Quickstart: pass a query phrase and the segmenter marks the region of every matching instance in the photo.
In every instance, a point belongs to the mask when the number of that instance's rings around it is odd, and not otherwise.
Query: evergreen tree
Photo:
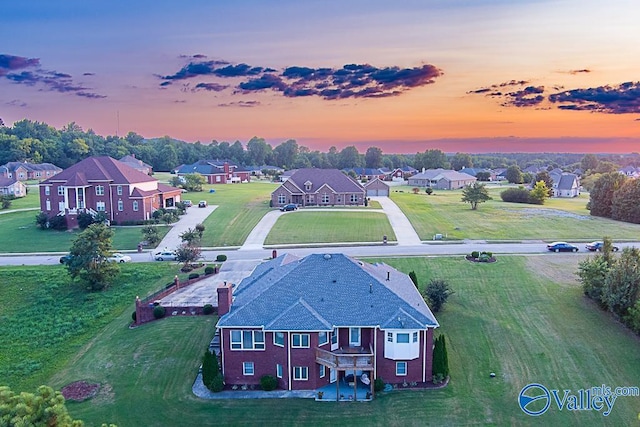
[[[418,285],[418,281],[417,276],[414,270],[409,273],[409,276],[416,287],[416,288],[420,287]]]

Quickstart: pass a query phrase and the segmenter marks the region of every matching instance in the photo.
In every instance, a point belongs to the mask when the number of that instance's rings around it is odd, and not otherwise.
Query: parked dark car
[[[190,200],[183,200],[182,203],[183,203],[185,207],[191,207],[192,205],[192,201]]]
[[[576,246],[565,242],[554,242],[552,243],[547,245],[547,249],[550,251],[557,252],[576,252],[580,249]]]
[[[280,211],[286,212],[287,211],[293,211],[297,210],[297,205],[295,204],[289,204],[282,206],[280,209]]]
[[[66,264],[72,259],[72,255],[70,254],[66,254],[68,255],[63,255],[59,260],[60,264]]]
[[[203,208],[207,207],[207,202],[203,200],[201,200],[200,202],[199,200],[198,206],[199,208]]]
[[[604,242],[600,241],[595,241],[590,243],[589,243],[585,246],[587,250],[592,251],[602,251],[604,244]],[[615,251],[614,252],[619,250],[619,247],[615,246],[612,245],[612,251]]]

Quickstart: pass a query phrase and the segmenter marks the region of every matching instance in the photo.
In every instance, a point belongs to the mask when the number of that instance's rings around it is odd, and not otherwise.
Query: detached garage
[[[389,196],[389,186],[378,178],[374,178],[374,179],[368,182],[364,185],[366,192],[367,196]]]

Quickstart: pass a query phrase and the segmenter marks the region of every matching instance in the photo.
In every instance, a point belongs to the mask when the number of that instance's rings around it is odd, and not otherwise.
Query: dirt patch
[[[556,254],[547,256],[533,256],[527,257],[526,267],[532,272],[537,275],[559,284],[574,286],[581,286],[576,273],[579,262],[586,258],[577,254]]]
[[[77,381],[67,385],[61,389],[61,393],[66,400],[80,402],[88,399],[96,395],[100,389],[100,384],[95,383],[91,383],[84,381]]]
[[[543,208],[524,208],[519,210],[513,209],[504,209],[505,211],[518,214],[526,218],[538,217],[542,216],[547,217],[556,217],[569,218],[579,220],[593,220],[593,218],[587,215],[582,215],[560,210],[555,209]]]

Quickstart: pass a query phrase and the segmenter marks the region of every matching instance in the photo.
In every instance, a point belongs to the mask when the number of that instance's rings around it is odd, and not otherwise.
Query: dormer
[[[311,181],[307,181],[304,183],[305,191],[311,191],[312,186],[312,182]]]

